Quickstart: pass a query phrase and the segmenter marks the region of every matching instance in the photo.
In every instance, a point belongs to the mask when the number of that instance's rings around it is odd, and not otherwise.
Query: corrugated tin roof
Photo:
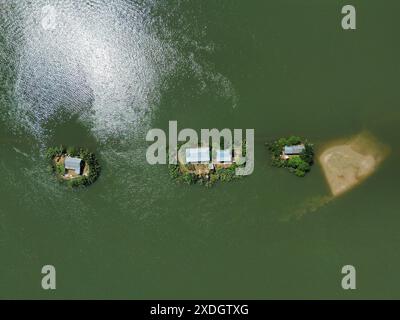
[[[66,156],[64,165],[66,169],[70,170],[74,170],[76,172],[74,173],[80,174],[81,169],[81,165],[82,159],[79,158],[67,157]]]
[[[210,153],[209,148],[189,148],[187,149],[186,150],[186,162],[189,163],[205,162],[209,162],[210,160]]]
[[[300,154],[303,150],[304,152],[305,146],[303,145],[296,145],[294,146],[285,146],[284,149],[284,153],[288,155],[293,154]]]
[[[232,162],[232,151],[231,149],[228,149],[224,150],[217,150],[216,155],[216,161],[219,162]]]

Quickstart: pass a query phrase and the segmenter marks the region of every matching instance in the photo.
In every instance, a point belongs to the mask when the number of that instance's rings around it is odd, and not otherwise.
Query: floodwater
[[[399,297],[400,271],[399,138],[398,127],[400,122],[398,78],[400,70],[399,21],[396,14],[400,9],[399,1],[352,1],[357,9],[357,31],[344,31],[341,27],[343,1],[250,1],[228,0],[214,1],[40,0],[26,1],[0,0],[0,298],[382,298]],[[150,166],[145,159],[147,131],[151,128],[167,129],[169,120],[177,120],[179,128],[255,128],[255,172],[244,179],[212,188],[176,185],[170,180],[166,166]],[[270,167],[264,142],[277,137],[293,134],[305,136],[319,149],[328,141],[354,135],[366,129],[393,150],[377,172],[354,190],[330,201],[330,192],[318,163],[306,178],[300,179],[285,170]],[[59,185],[48,171],[43,154],[47,147],[61,144],[85,146],[97,153],[103,168],[101,178],[91,188],[71,191]],[[357,270],[357,290],[348,292],[341,289],[342,265],[353,264]],[[57,268],[57,288],[54,292],[41,289],[41,267],[50,264]]]

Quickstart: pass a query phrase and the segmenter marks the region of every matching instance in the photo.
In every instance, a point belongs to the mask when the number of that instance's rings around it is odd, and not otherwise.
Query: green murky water
[[[36,1],[0,1],[0,298],[370,298],[399,297],[400,269],[399,150],[400,92],[398,88],[400,47],[398,37],[400,4],[396,1],[352,1],[357,10],[357,31],[343,31],[340,26],[342,1],[132,1]],[[180,128],[255,128],[255,172],[244,180],[211,188],[177,186],[170,181],[165,167],[147,165],[145,158],[147,130],[154,127],[167,128],[169,120],[177,120]],[[355,134],[366,129],[392,148],[392,153],[375,174],[359,187],[332,202],[322,205],[329,191],[318,164],[305,179],[299,179],[284,170],[270,168],[264,143],[267,139],[292,134],[306,136],[319,147],[330,140]],[[42,154],[46,147],[61,143],[87,146],[98,154],[103,166],[102,176],[94,186],[82,191],[69,191],[60,186],[48,172]],[[348,292],[341,289],[341,267],[352,263],[357,269],[357,291]],[[41,290],[41,267],[47,264],[55,265],[57,272],[57,290],[50,292]]]

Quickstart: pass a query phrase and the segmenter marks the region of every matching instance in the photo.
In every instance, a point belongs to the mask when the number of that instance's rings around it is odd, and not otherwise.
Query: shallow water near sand
[[[384,10],[378,2],[353,1],[359,8],[358,30],[346,33],[339,27],[341,2],[301,1],[163,1],[0,1],[0,298],[371,298],[398,297],[400,259],[398,247],[400,221],[398,195],[399,169],[398,126],[400,122],[398,80],[400,49],[397,32],[400,22],[395,14],[400,8],[398,1],[386,1]],[[237,182],[218,185],[210,190],[197,186],[189,187],[172,184],[165,166],[148,166],[145,159],[147,129],[156,127],[167,129],[169,120],[177,120],[180,128],[255,128],[255,173]],[[331,140],[356,134],[366,128],[393,151],[373,175],[357,188],[333,201],[318,163],[306,178],[300,179],[283,170],[270,167],[264,142],[274,138],[294,134],[307,137],[318,149]],[[101,178],[87,190],[69,191],[61,187],[48,172],[43,156],[44,148],[62,143],[86,146],[98,154],[103,167]],[[356,265],[359,288],[351,294],[340,289],[341,267],[347,264]],[[47,292],[40,288],[41,266],[52,263],[57,269],[57,291]]]

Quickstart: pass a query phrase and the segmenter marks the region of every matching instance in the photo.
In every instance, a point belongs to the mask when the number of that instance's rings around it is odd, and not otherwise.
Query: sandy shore
[[[322,167],[329,186],[333,195],[338,196],[351,189],[363,181],[369,176],[374,173],[379,165],[389,153],[389,149],[378,141],[369,133],[364,132],[347,140],[329,144],[319,156],[319,160]]]

